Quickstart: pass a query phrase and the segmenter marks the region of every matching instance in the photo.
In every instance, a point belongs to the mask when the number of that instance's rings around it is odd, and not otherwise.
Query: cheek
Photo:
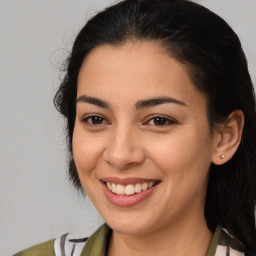
[[[187,133],[172,134],[167,138],[158,139],[153,146],[151,143],[151,152],[150,154],[152,158],[154,163],[156,163],[159,169],[162,170],[163,175],[169,178],[172,182],[176,183],[193,183],[197,184],[204,181],[207,175],[208,171],[211,161],[211,141],[209,138],[208,133],[203,134],[199,129],[187,129]]]
[[[207,186],[208,174],[208,170],[211,162],[210,159],[210,146],[205,144],[206,138],[200,135],[200,140],[196,135],[196,133],[189,133],[189,136],[176,137],[164,142],[159,141],[160,147],[156,145],[152,154],[154,158],[153,160],[159,170],[160,170],[166,186],[166,192],[163,201],[169,202],[168,206],[173,214],[178,214],[181,209],[186,209],[192,205],[196,205],[203,208]]]
[[[98,163],[101,153],[104,149],[104,142],[96,137],[94,136],[89,136],[84,132],[82,128],[78,127],[75,126],[74,130],[72,143],[73,151],[73,156],[81,182],[83,180],[83,176],[87,176],[91,174],[91,171],[95,168]]]

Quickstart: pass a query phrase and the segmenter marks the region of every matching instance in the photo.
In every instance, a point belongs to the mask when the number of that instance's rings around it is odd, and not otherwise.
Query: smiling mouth
[[[136,194],[138,194],[144,191],[146,191],[158,184],[160,182],[156,182],[150,181],[152,182],[147,182],[132,184],[125,185],[113,183],[108,182],[104,182],[106,185],[109,191],[110,191],[115,194],[120,195],[130,196]]]

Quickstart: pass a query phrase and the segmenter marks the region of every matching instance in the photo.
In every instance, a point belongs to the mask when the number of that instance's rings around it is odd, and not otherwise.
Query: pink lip
[[[125,178],[109,177],[105,177],[100,179],[101,181],[106,182],[117,184],[120,184],[125,186],[131,184],[144,183],[155,182],[159,182],[159,180],[153,179],[146,179],[134,177]]]
[[[102,183],[104,193],[109,202],[117,206],[122,207],[130,207],[138,204],[147,198],[154,192],[158,185],[158,184],[149,189],[145,191],[140,192],[140,193],[128,196],[124,195],[118,195],[109,190],[104,182],[101,182],[101,185]],[[134,184],[132,183],[127,183],[130,184]],[[139,183],[141,182],[137,182],[135,183]],[[123,183],[119,183],[117,184],[121,184]]]

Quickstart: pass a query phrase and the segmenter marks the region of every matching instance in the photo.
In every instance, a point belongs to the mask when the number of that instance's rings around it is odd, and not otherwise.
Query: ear
[[[230,160],[235,153],[241,141],[243,128],[244,124],[244,115],[242,111],[240,110],[236,110],[229,114],[227,121],[219,126],[220,127],[216,129],[214,136],[214,146],[212,158],[212,163],[219,165],[223,164]]]

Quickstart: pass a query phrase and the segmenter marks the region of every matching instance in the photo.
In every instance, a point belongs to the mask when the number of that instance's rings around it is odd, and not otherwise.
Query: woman
[[[107,223],[88,239],[72,239],[67,235],[32,248],[17,255],[108,255],[196,255],[200,256],[245,255],[256,255],[256,234],[254,213],[256,194],[255,188],[256,180],[256,140],[254,134],[256,127],[255,101],[252,83],[248,71],[246,59],[237,36],[222,19],[204,7],[186,0],[126,0],[106,9],[88,21],[77,37],[67,64],[66,75],[55,97],[55,106],[67,119],[67,134],[70,153],[70,177],[77,188],[85,191]]]

